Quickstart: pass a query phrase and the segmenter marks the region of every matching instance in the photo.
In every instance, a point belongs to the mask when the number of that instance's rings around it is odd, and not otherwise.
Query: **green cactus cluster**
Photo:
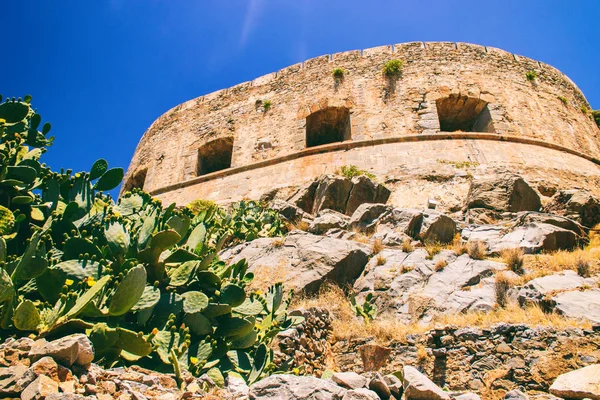
[[[362,317],[365,323],[368,324],[374,320],[377,315],[377,308],[374,302],[374,298],[372,292],[366,295],[363,304],[358,304],[354,295],[350,295],[350,303],[352,309],[355,313],[357,317]]]
[[[287,314],[291,293],[285,294],[281,284],[275,284],[264,293],[247,289],[253,278],[245,259],[230,265],[219,259],[219,253],[224,246],[257,238],[281,235],[285,228],[277,213],[254,201],[239,202],[228,212],[211,203],[194,213],[190,208],[165,207],[145,192],[135,189],[115,201],[106,193],[121,184],[123,169],[109,167],[105,159],[96,161],[88,172],[52,171],[38,160],[54,140],[47,137],[51,124],[45,123],[40,130],[41,118],[30,106],[31,97],[10,99],[0,105],[0,339],[27,334],[50,339],[84,331],[93,342],[98,363],[107,366],[132,363],[159,370],[170,369],[179,377],[184,369],[198,376],[205,373],[220,384],[228,373],[237,373],[252,382],[273,371],[272,354],[267,346],[277,333],[301,321]]]

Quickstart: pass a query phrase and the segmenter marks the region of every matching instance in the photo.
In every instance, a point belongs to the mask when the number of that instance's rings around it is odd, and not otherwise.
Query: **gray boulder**
[[[350,389],[355,389],[362,388],[366,387],[367,382],[366,378],[354,372],[338,372],[333,374],[331,378],[333,382],[343,387]]]
[[[600,323],[600,289],[592,289],[594,290],[578,291],[571,291],[560,293],[550,299],[554,303],[554,307],[556,311],[568,317],[577,318],[582,318],[587,319],[593,322]]]
[[[304,185],[297,190],[288,200],[288,202],[296,206],[305,212],[310,214],[313,212],[313,208],[315,195],[316,190],[319,182],[315,180]]]
[[[326,232],[331,229],[343,229],[347,227],[349,219],[346,215],[330,209],[326,209],[320,211],[317,217],[313,219],[309,226],[308,231],[315,234],[322,234]]]
[[[465,393],[454,397],[455,400],[481,400],[480,396],[474,393],[468,392],[470,393]]]
[[[44,339],[40,339],[34,342],[29,352],[29,357],[32,361],[36,361],[46,356],[50,356],[57,362],[68,367],[75,364],[79,366],[86,367],[90,365],[94,358],[94,352],[92,343],[86,335],[82,334],[73,334],[48,342]]]
[[[293,231],[284,238],[261,238],[248,243],[241,244],[225,251],[220,256],[222,260],[229,262],[236,262],[242,259],[246,259],[249,265],[249,270],[255,273],[265,274],[275,280],[281,280],[287,288],[314,294],[326,280],[342,285],[352,283],[362,272],[367,263],[370,252],[369,247],[356,242],[315,235],[300,231]]]
[[[289,202],[282,200],[276,199],[269,203],[269,207],[278,212],[282,216],[289,221],[294,222],[301,220],[304,214],[303,210],[299,207]]]
[[[560,375],[556,379],[549,389],[550,393],[561,398],[572,399],[600,399],[600,364],[592,365]]]
[[[346,207],[350,192],[353,185],[351,180],[345,177],[336,175],[324,175],[319,178],[317,187],[315,193],[314,201],[312,210],[312,214],[315,215],[320,211],[326,209],[331,209],[342,213],[346,213]]]
[[[430,379],[411,366],[404,366],[403,370],[404,374],[404,395],[407,400],[450,400],[449,394],[445,392],[431,381]]]
[[[266,378],[250,386],[249,393],[250,400],[257,399],[294,400],[305,399],[323,399],[342,400],[347,390],[328,380],[324,380],[310,376],[301,376],[282,374],[277,374]]]
[[[584,285],[585,279],[572,270],[566,270],[555,274],[549,275],[534,279],[526,283],[520,291],[518,297],[520,304],[532,303],[539,303],[543,301],[546,295],[555,292],[574,290]]]
[[[57,394],[59,390],[58,383],[48,377],[44,375],[40,375],[30,384],[25,388],[21,394],[21,400],[31,400],[44,399],[48,396],[52,394]]]
[[[374,392],[368,389],[364,388],[355,389],[349,390],[344,394],[343,400],[380,400],[380,397]]]
[[[419,235],[423,241],[428,242],[451,243],[456,232],[456,222],[449,217],[438,212],[427,210],[424,213]]]
[[[18,396],[26,387],[36,379],[36,376],[34,372],[29,370],[25,365],[15,365],[5,368],[0,368],[0,397]]]
[[[487,179],[477,179],[472,182],[467,198],[466,208],[484,208],[499,211],[508,211],[512,212],[525,211],[538,211],[541,207],[541,201],[538,193],[525,182],[520,176],[511,174],[506,174],[501,176]]]
[[[390,209],[390,207],[380,203],[364,203],[357,207],[357,208],[350,217],[349,226],[360,231],[372,231],[376,225],[385,215]]]
[[[402,209],[394,208],[380,220],[380,225],[386,225],[390,226],[395,230],[416,238],[420,233],[424,215],[421,210],[411,209]]]
[[[583,225],[590,228],[600,223],[600,200],[585,190],[570,190],[568,191],[560,191],[553,196],[550,202],[544,209],[548,212],[564,216],[577,221]]]
[[[385,186],[377,183],[365,175],[352,178],[352,187],[347,200],[346,209],[345,213],[348,215],[352,215],[358,208],[361,204],[370,203],[386,203],[391,193]]]
[[[504,400],[529,400],[529,398],[526,394],[521,391],[517,389],[515,389],[510,391],[505,394]]]

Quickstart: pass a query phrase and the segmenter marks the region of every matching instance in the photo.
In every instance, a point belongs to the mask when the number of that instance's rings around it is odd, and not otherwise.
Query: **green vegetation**
[[[568,99],[562,96],[557,96],[557,97],[565,106],[568,105]]]
[[[527,72],[526,71],[526,76],[527,80],[531,81],[531,82],[535,81],[538,76],[537,72],[535,70],[531,70]]]
[[[332,74],[334,78],[338,78],[339,79],[344,77],[345,71],[343,68],[336,67],[335,69],[334,67]]]
[[[376,180],[376,176],[373,174],[367,171],[359,169],[357,166],[353,165],[348,165],[350,166],[342,166],[338,171],[337,169],[336,174],[344,176],[351,179],[356,176],[361,176],[363,175],[373,180]]]
[[[403,62],[402,60],[394,59],[395,60],[390,60],[386,62],[382,70],[383,74],[388,77],[396,77],[400,75],[401,75],[403,67]]]
[[[269,100],[264,100],[263,103],[263,109],[265,113],[270,110],[271,106],[272,106],[272,102]]]
[[[456,168],[460,169],[464,169],[474,167],[478,167],[480,164],[478,162],[466,161],[458,161],[458,162],[440,159],[437,159],[437,162],[444,164],[452,165]]]
[[[587,115],[589,112],[588,108],[584,105],[580,106],[580,108],[581,112],[585,115]]]
[[[104,366],[135,364],[155,370],[172,369],[178,377],[183,369],[197,376],[206,373],[220,385],[226,375],[236,371],[250,383],[273,371],[272,352],[267,346],[277,333],[300,320],[287,315],[289,300],[279,282],[265,292],[250,292],[247,287],[254,277],[244,259],[230,266],[219,259],[218,254],[225,244],[282,234],[284,228],[278,214],[255,202],[239,202],[229,213],[208,202],[195,214],[189,208],[163,207],[160,201],[137,189],[125,194],[116,202],[102,192],[116,188],[122,180],[123,169],[109,169],[106,160],[96,160],[89,172],[53,171],[38,161],[53,141],[47,137],[51,124],[41,126],[41,117],[29,105],[31,97],[27,96],[24,101],[8,101],[0,105],[0,307],[0,339],[29,335],[51,339],[78,332],[87,333],[94,345],[97,363]]]
[[[374,303],[373,295],[374,294],[370,293],[366,295],[365,300],[362,305],[357,303],[354,295],[352,293],[350,296],[351,309],[354,311],[357,317],[362,317],[365,323],[368,324],[373,321],[376,317],[377,313],[377,308]]]
[[[592,115],[595,121],[599,128],[600,126],[600,110],[594,110],[593,112],[592,110]]]

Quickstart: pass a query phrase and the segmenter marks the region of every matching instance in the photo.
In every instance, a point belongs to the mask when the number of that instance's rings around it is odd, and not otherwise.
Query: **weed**
[[[450,251],[451,250],[458,256],[468,253],[468,249],[467,245],[463,241],[461,237],[460,233],[457,233],[454,238],[452,243],[449,247]]]
[[[410,272],[414,270],[414,266],[404,265],[403,266],[402,264],[400,273],[405,273]]]
[[[379,254],[376,259],[376,262],[378,266],[384,265],[387,261],[385,257],[384,257],[380,254]]]
[[[403,252],[408,253],[415,251],[410,239],[406,239],[402,242],[402,246],[401,248]]]
[[[590,262],[582,257],[579,257],[576,262],[576,268],[578,275],[582,276],[583,277],[589,277],[590,275]]]
[[[421,345],[418,345],[416,354],[418,363],[421,364],[427,361],[429,357],[426,349],[425,346]]]
[[[430,242],[425,244],[425,250],[426,250],[428,254],[426,257],[427,260],[432,260],[436,254],[437,255],[442,250],[442,246],[440,243],[436,242]]]
[[[278,237],[273,240],[273,246],[277,248],[283,246],[283,245],[285,242],[285,238],[283,237]]]
[[[531,81],[531,82],[535,81],[538,76],[537,72],[535,70],[531,70],[527,72],[526,71],[526,76],[527,80]]]
[[[340,169],[336,170],[336,174],[344,176],[350,179],[357,176],[365,176],[375,181],[376,181],[376,176],[373,174],[367,171],[359,169],[356,165],[349,165],[347,166],[342,166]]]
[[[483,242],[479,241],[473,241],[467,243],[467,252],[472,259],[478,260],[482,260],[486,258],[487,254],[487,248],[485,244]]]
[[[583,104],[580,108],[581,112],[585,115],[587,115],[589,112],[588,108],[584,105]]]
[[[508,291],[514,286],[514,282],[512,278],[508,274],[500,272],[496,275],[495,284],[495,288],[496,300],[497,304],[501,307],[505,307],[508,302]]]
[[[501,255],[508,268],[512,271],[518,274],[522,274],[523,272],[524,256],[524,252],[519,248],[515,248],[511,249],[502,250]]]
[[[595,121],[599,128],[600,126],[600,110],[595,110],[591,112],[593,117]]]
[[[362,305],[357,303],[354,295],[350,295],[350,301],[352,310],[354,311],[357,317],[362,317],[365,324],[371,323],[375,318],[377,314],[377,308],[374,303],[373,293],[368,293]]]
[[[390,60],[386,62],[382,70],[383,73],[388,77],[393,77],[401,75],[403,67],[403,62],[402,60],[394,59],[395,60]]]
[[[454,165],[453,166],[458,169],[464,169],[474,167],[478,167],[480,164],[478,162],[466,161],[452,161],[440,159],[437,159],[437,162],[444,164]]]
[[[448,264],[447,260],[445,259],[442,259],[438,260],[434,267],[434,271],[438,272],[439,271],[443,270]]]
[[[562,96],[557,96],[557,97],[565,106],[568,105],[568,99]]]
[[[336,67],[335,69],[334,67],[332,74],[334,78],[336,78],[340,79],[344,77],[345,71],[343,68]]]
[[[381,239],[376,239],[373,241],[372,248],[372,253],[375,255],[380,253],[383,249],[383,244]]]
[[[263,103],[263,110],[265,113],[269,111],[270,110],[272,106],[272,102],[269,100],[264,100]]]

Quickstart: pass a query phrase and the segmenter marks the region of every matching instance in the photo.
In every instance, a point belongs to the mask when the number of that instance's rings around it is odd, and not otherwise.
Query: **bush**
[[[395,77],[401,75],[403,68],[403,62],[402,60],[394,59],[395,60],[390,60],[385,63],[383,68],[382,71],[385,76],[390,77]]]
[[[438,272],[439,271],[443,270],[448,264],[447,260],[443,259],[441,259],[435,264],[434,269],[434,271]]]
[[[339,78],[337,79],[343,78],[345,73],[344,69],[337,67],[335,69],[334,67],[332,74],[334,78]]]
[[[538,76],[537,72],[533,70],[529,70],[531,71],[526,72],[526,76],[527,80],[531,81],[531,82],[535,81]]]
[[[428,254],[427,253],[426,259],[431,260],[442,250],[442,246],[440,243],[436,242],[425,243],[425,250],[426,250]]]
[[[272,102],[269,100],[264,100],[263,103],[263,110],[265,113],[269,111],[270,110],[272,106]]]
[[[365,300],[362,305],[357,303],[354,295],[352,293],[350,296],[350,303],[352,309],[357,317],[362,317],[365,323],[368,324],[374,320],[377,314],[377,308],[374,303],[373,293],[366,294]]]
[[[410,252],[414,251],[414,247],[413,247],[410,239],[405,239],[402,243],[402,251],[406,253],[410,253]]]
[[[288,317],[286,309],[289,302],[281,284],[274,284],[265,295],[246,289],[253,278],[244,259],[229,266],[217,256],[225,244],[282,234],[283,226],[278,214],[255,202],[240,202],[228,213],[212,204],[195,214],[188,208],[164,207],[160,201],[137,189],[124,194],[117,202],[102,192],[117,188],[123,177],[123,169],[109,169],[106,160],[97,160],[88,172],[53,172],[38,160],[52,142],[46,137],[51,128],[48,122],[38,131],[42,119],[30,106],[28,101],[12,101],[0,105],[0,194],[0,315],[0,339],[11,336],[58,337],[74,333],[86,333],[94,345],[97,364],[108,366],[135,364],[152,369],[172,368],[177,373],[183,368],[197,376],[206,373],[216,382],[222,382],[225,375],[236,370],[251,383],[271,371],[272,353],[267,346],[278,332],[291,326],[299,320]]]
[[[381,239],[375,239],[374,241],[373,239],[372,247],[371,249],[373,254],[379,254],[383,249],[383,244]]]
[[[467,252],[472,259],[481,260],[485,259],[487,255],[487,248],[485,244],[483,242],[479,241],[473,241],[467,243]]]
[[[519,248],[514,248],[512,249],[507,249],[502,251],[501,255],[504,261],[507,265],[508,269],[518,274],[523,274],[524,255],[523,251]]]
[[[198,199],[193,201],[186,205],[187,208],[195,215],[196,215],[203,211],[215,208],[215,209],[219,207],[217,205],[214,201]]]
[[[565,106],[568,105],[568,99],[562,96],[557,96],[557,97]]]
[[[582,257],[579,257],[576,262],[576,268],[578,275],[579,275],[585,278],[590,276],[590,271],[591,267],[590,266],[590,262]]]
[[[337,169],[336,174],[344,176],[350,179],[357,176],[366,176],[372,180],[376,181],[376,176],[373,174],[367,171],[359,169],[356,165],[349,165],[347,166],[342,166],[338,171]]]
[[[501,307],[505,307],[508,303],[508,292],[514,285],[513,280],[505,273],[500,272],[496,275],[495,284],[495,291],[497,304]]]
[[[387,262],[386,258],[379,254],[376,259],[376,264],[379,266],[383,265]]]

